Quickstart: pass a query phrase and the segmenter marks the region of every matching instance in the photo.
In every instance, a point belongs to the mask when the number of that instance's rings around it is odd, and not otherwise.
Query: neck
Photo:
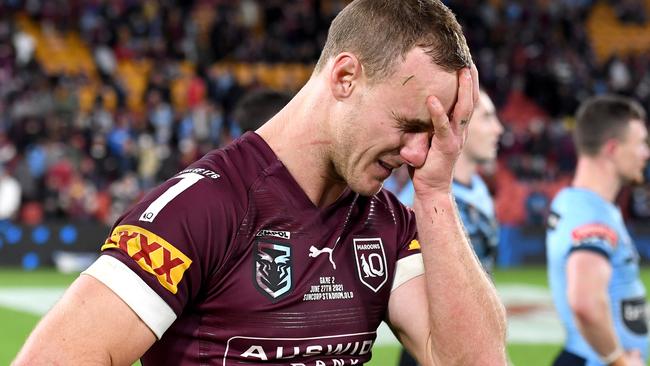
[[[597,157],[581,156],[578,160],[575,177],[572,183],[574,187],[587,189],[593,191],[604,199],[609,202],[614,202],[622,184],[618,175],[612,162],[602,157]]]
[[[454,169],[454,180],[462,184],[467,185],[471,184],[472,176],[477,172],[478,168],[478,164],[465,153],[461,153]]]
[[[347,186],[345,182],[335,179],[336,175],[331,164],[330,153],[332,146],[329,129],[329,118],[330,112],[326,106],[333,104],[326,98],[333,98],[327,89],[323,81],[314,75],[307,83],[299,93],[276,115],[256,131],[267,143],[309,198],[314,205],[321,207],[331,204],[341,195]]]

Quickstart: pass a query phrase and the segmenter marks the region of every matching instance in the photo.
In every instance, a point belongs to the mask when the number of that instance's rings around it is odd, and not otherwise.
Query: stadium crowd
[[[14,215],[23,222],[32,223],[45,219],[97,220],[112,224],[128,205],[163,178],[168,177],[213,148],[221,146],[242,134],[233,114],[234,105],[246,91],[266,86],[264,80],[221,65],[238,65],[249,71],[255,65],[280,66],[299,62],[308,70],[317,58],[331,19],[348,2],[341,0],[237,0],[156,1],[148,0],[0,0],[0,162],[6,177],[17,181],[22,191],[21,206]],[[597,6],[608,6],[622,24],[646,25],[646,1],[631,0],[600,3],[589,0],[537,1],[499,0],[447,0],[464,27],[484,85],[495,101],[507,132],[502,136],[498,166],[484,172],[496,197],[496,208],[502,224],[541,223],[553,194],[567,182],[576,160],[569,132],[577,104],[587,96],[610,91],[635,97],[646,107],[650,106],[650,50],[604,55],[595,51],[588,27]],[[650,218],[650,186],[643,185],[626,192],[621,202],[629,218]],[[278,84],[294,93],[301,83],[300,77]],[[66,53],[62,62],[43,50],[47,47]]]

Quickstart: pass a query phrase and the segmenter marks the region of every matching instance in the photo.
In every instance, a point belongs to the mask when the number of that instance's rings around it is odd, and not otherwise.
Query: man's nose
[[[646,144],[643,148],[643,156],[646,161],[650,158],[650,146],[649,148]]]
[[[504,131],[504,127],[500,120],[497,118],[495,118],[495,122],[497,131],[497,133],[499,136],[502,135]]]
[[[430,145],[430,134],[426,132],[421,132],[419,133],[412,133],[404,135],[405,142],[400,151],[400,155],[405,162],[411,166],[418,168],[424,164]]]

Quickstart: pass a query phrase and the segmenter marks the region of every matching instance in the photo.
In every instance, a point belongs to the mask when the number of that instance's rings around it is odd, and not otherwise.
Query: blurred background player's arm
[[[156,336],[126,303],[111,290],[98,280],[88,275],[81,275],[71,286],[60,300],[37,325],[12,365],[131,365],[155,342]]]
[[[644,365],[639,352],[619,352],[622,348],[616,336],[612,319],[607,289],[612,273],[612,267],[606,258],[600,254],[585,250],[579,250],[571,253],[567,261],[567,291],[569,303],[575,315],[575,321],[582,334],[595,351],[602,357],[614,356],[614,362],[609,364],[614,366],[631,365]]]

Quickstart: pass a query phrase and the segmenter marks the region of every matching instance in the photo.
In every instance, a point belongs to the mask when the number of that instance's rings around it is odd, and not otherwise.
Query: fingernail
[[[465,78],[470,79],[471,79],[471,73],[469,69],[467,68],[464,69],[464,74]]]

